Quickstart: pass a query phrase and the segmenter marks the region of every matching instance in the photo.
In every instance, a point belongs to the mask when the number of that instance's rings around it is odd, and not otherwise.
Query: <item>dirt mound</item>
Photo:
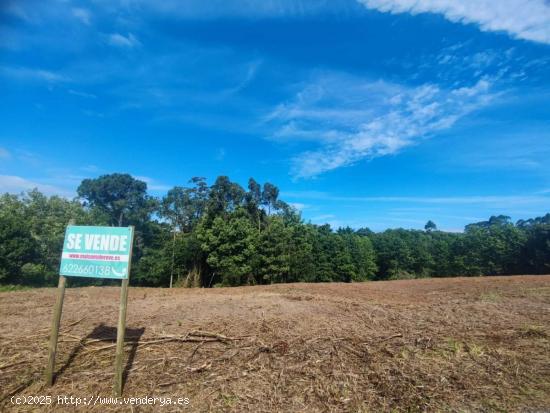
[[[125,397],[164,396],[189,398],[189,406],[141,406],[135,411],[249,411],[253,412],[294,411],[322,412],[331,411],[532,411],[550,409],[550,276],[519,276],[511,277],[435,279],[351,284],[300,284],[214,289],[130,289],[127,327]],[[56,366],[56,385],[45,388],[42,377],[47,357],[48,332],[56,289],[0,293],[0,410],[35,411],[37,406],[13,405],[10,396],[51,395],[55,402],[39,407],[43,411],[74,411],[74,406],[57,405],[57,396],[110,397],[112,390],[119,288],[90,288],[67,289]],[[97,405],[84,408],[91,411],[131,410],[127,407]]]

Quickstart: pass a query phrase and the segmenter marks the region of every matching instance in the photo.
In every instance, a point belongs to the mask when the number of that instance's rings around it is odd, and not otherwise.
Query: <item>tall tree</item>
[[[221,215],[226,216],[231,212],[236,210],[241,205],[245,195],[244,189],[236,183],[231,182],[227,176],[219,176],[211,187],[210,189],[208,201],[208,214],[211,219]]]
[[[83,180],[77,190],[79,197],[84,200],[84,205],[97,210],[105,214],[108,218],[110,225],[115,226],[134,225],[139,226],[147,221],[155,206],[154,199],[147,195],[147,185],[145,182],[138,180],[127,174],[114,173],[114,174],[100,176],[99,178]]]
[[[431,220],[430,220],[425,224],[424,229],[428,232],[436,231],[437,229],[437,227],[435,223]]]
[[[344,240],[346,247],[350,254],[352,263],[354,266],[352,281],[365,281],[374,277],[377,270],[375,258],[376,258],[375,252],[372,243],[368,237],[360,236],[356,234],[352,231],[340,232],[339,230],[339,236]]]
[[[261,208],[262,200],[262,196],[261,185],[252,178],[250,178],[248,184],[248,191],[245,197],[246,205],[248,212],[255,220],[257,224],[258,232],[261,232],[261,224],[262,216],[266,214],[264,212]]]
[[[277,204],[279,193],[279,189],[274,185],[268,182],[266,182],[263,187],[262,196],[262,204],[266,207],[268,211],[268,215],[272,214],[271,213],[271,209],[277,209]]]
[[[202,217],[206,208],[206,204],[208,195],[208,188],[204,178],[195,177],[191,181],[195,186],[189,188],[177,186],[168,191],[167,195],[163,198],[160,204],[160,215],[171,223],[172,228],[181,232],[191,232]]]
[[[0,283],[26,283],[22,276],[22,268],[29,263],[34,264],[39,264],[41,259],[38,249],[39,246],[32,235],[29,223],[26,217],[24,203],[15,195],[4,194],[0,198]]]
[[[229,214],[224,218],[220,216],[216,217],[209,226],[206,221],[199,226],[197,235],[203,251],[207,256],[207,263],[219,277],[219,281],[225,285],[233,285],[254,284],[255,280],[252,276],[252,267],[251,263],[254,259],[256,253],[257,239],[258,234],[245,212],[241,209]]]
[[[273,216],[266,218],[270,221],[265,231],[262,232],[259,238],[257,252],[259,256],[259,273],[262,282],[273,283],[287,282],[290,269],[290,245],[292,229],[285,225],[283,218],[279,216]]]

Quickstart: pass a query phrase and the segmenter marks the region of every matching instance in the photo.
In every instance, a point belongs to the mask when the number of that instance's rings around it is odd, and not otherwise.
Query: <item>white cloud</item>
[[[135,179],[145,182],[147,185],[147,189],[151,191],[167,191],[171,189],[173,187],[158,182],[154,179],[146,176],[135,176]]]
[[[127,36],[117,33],[112,33],[107,36],[107,41],[110,45],[118,47],[125,47],[132,48],[140,45],[141,44],[137,38],[130,32]]]
[[[83,23],[87,25],[91,25],[91,14],[89,10],[82,8],[73,8],[72,11],[73,16],[79,20]]]
[[[307,151],[296,157],[293,162],[293,175],[298,178],[312,177],[328,171],[353,164],[357,161],[395,154],[404,148],[418,143],[422,138],[451,127],[459,119],[488,103],[494,96],[490,91],[491,82],[487,79],[480,79],[472,85],[445,89],[430,83],[416,87],[408,87],[381,81],[374,82],[349,76],[325,73],[299,91],[293,100],[277,107],[265,120],[276,127],[272,139],[303,140],[317,143],[320,148]]]
[[[0,193],[12,193],[16,194],[36,188],[47,195],[57,195],[67,197],[74,197],[75,195],[74,191],[70,191],[66,189],[52,185],[42,183],[17,176],[11,175],[0,175]]]
[[[237,85],[226,89],[221,92],[221,95],[228,96],[233,95],[246,88],[255,78],[259,68],[262,64],[262,60],[257,60],[249,63],[246,68],[243,79],[239,81]]]
[[[415,14],[422,13],[432,13],[441,14],[450,21],[464,23],[473,23],[479,25],[480,29],[486,31],[504,31],[517,38],[550,44],[550,6],[547,0],[430,0],[357,0],[368,8],[375,9],[382,12]]]
[[[101,172],[101,168],[96,165],[92,164],[88,164],[90,165],[86,165],[80,168],[83,171],[89,173],[97,173]]]
[[[303,203],[297,202],[290,202],[289,205],[299,211],[303,211],[305,209],[309,208],[309,205]]]
[[[336,216],[332,214],[322,214],[311,218],[311,220],[316,222],[321,221],[327,221],[325,220],[336,218]]]
[[[69,89],[68,92],[70,94],[84,98],[89,99],[96,99],[97,97],[96,95],[84,92],[71,89]]]

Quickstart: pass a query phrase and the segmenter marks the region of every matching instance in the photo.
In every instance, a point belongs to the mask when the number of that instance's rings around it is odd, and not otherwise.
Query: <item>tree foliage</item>
[[[154,200],[147,195],[147,187],[146,183],[134,178],[128,174],[116,174],[104,175],[94,179],[84,179],[77,190],[78,195],[84,201],[84,205],[89,207],[104,215],[107,219],[109,224],[113,226],[121,226],[134,225],[139,226],[147,221],[155,205]]]
[[[168,286],[171,274],[180,285],[209,287],[219,285],[229,286],[294,282],[355,282],[387,279],[532,273],[550,273],[550,215],[512,223],[509,217],[501,215],[466,226],[463,233],[440,232],[433,221],[428,221],[423,230],[391,229],[377,233],[365,228],[341,228],[335,231],[328,225],[315,225],[305,222],[297,211],[279,198],[279,189],[271,183],[260,184],[251,177],[245,189],[225,176],[219,176],[211,186],[201,177],[192,178],[186,186],[176,186],[159,200],[147,195],[147,184],[126,174],[112,174],[84,180],[78,188],[78,198],[70,200],[55,196],[48,197],[35,190],[19,196],[6,194],[0,196],[0,283],[39,285],[52,285],[56,282],[65,227],[71,218],[81,225],[135,225],[136,231],[131,282],[139,285]],[[81,280],[70,281],[74,284],[85,282]],[[99,284],[109,281],[95,280]]]

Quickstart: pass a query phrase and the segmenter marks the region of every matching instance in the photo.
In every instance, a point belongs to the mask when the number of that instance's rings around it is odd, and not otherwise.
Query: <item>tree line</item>
[[[65,228],[71,218],[79,225],[135,226],[136,232],[131,280],[133,285],[168,286],[172,277],[176,285],[201,287],[249,285],[292,282],[343,282],[430,277],[530,274],[550,273],[550,215],[512,223],[510,217],[499,215],[484,221],[467,225],[463,233],[451,233],[438,230],[436,224],[429,220],[424,230],[390,229],[377,233],[367,229],[338,228],[334,230],[328,225],[315,225],[304,221],[298,211],[279,198],[279,189],[271,183],[260,184],[251,178],[246,189],[224,176],[219,176],[211,186],[201,177],[192,178],[187,185],[174,187],[162,198],[148,196],[146,183],[125,174],[112,174],[83,180],[77,190],[78,197],[70,200],[57,196],[46,196],[36,189],[20,195],[5,194],[0,196],[0,284],[14,284],[42,286],[56,283]],[[71,278],[72,286],[85,283],[107,284],[112,281]]]

